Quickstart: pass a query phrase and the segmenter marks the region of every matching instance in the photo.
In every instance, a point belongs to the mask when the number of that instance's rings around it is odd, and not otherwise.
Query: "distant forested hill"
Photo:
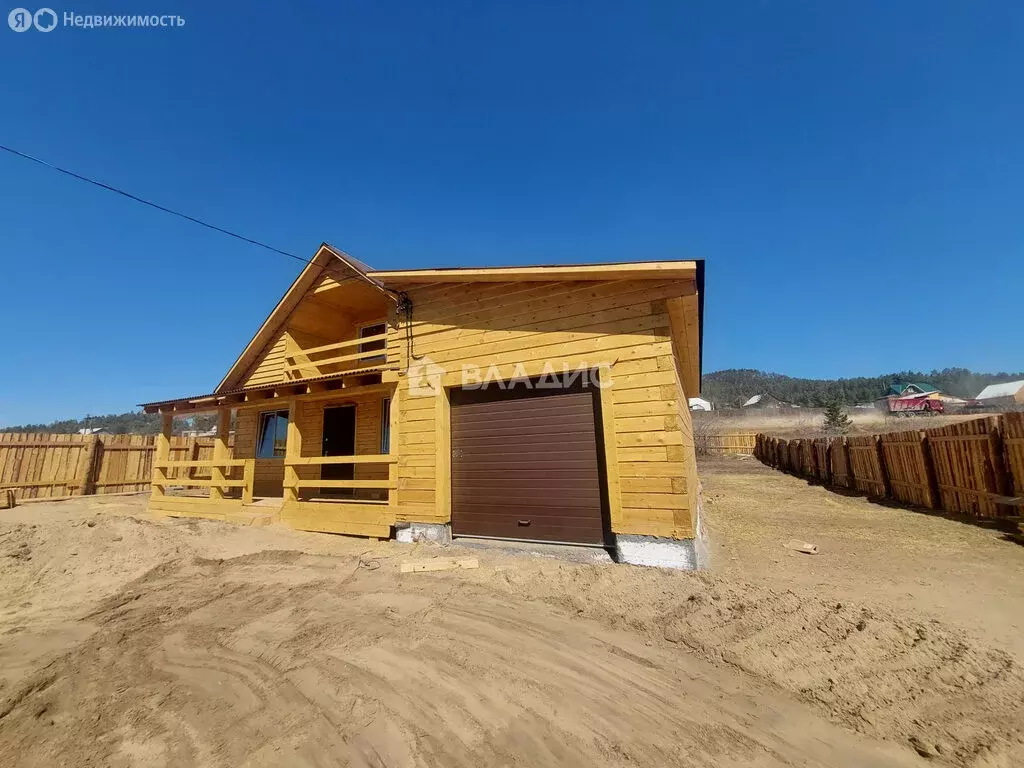
[[[138,411],[101,416],[89,416],[84,418],[59,420],[46,424],[29,424],[0,428],[0,432],[32,432],[61,434],[76,433],[81,429],[100,427],[113,434],[158,434],[160,427],[160,417],[155,414],[148,414]],[[212,428],[215,424],[215,416],[204,414],[182,420],[176,420],[175,431],[179,432],[183,429],[193,429],[204,430]]]
[[[787,402],[805,406],[822,406],[835,396],[848,406],[871,401],[886,394],[892,382],[928,383],[949,394],[967,398],[974,397],[988,384],[1024,378],[1024,372],[1010,373],[977,373],[960,367],[927,372],[906,371],[873,377],[829,380],[804,379],[750,369],[731,369],[706,374],[702,381],[702,396],[720,407],[739,406],[754,394],[770,393]],[[1,428],[0,432],[74,433],[85,427],[101,427],[115,434],[156,434],[159,430],[159,416],[137,412],[56,421],[48,424],[30,424]],[[215,424],[214,415],[204,414],[185,420],[176,420],[176,431],[186,428],[204,430],[212,428]]]
[[[706,374],[702,381],[702,396],[719,406],[739,406],[754,394],[769,393],[785,401],[804,406],[819,406],[835,398],[848,405],[869,402],[886,394],[891,383],[897,382],[927,383],[946,393],[966,398],[974,397],[988,384],[1024,378],[1024,372],[1012,373],[980,373],[961,368],[948,368],[929,372],[906,371],[871,377],[828,380],[806,379],[749,369],[731,369]]]

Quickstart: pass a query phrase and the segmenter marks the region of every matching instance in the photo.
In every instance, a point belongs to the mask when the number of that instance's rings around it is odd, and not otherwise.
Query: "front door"
[[[351,456],[355,454],[355,426],[356,408],[354,404],[324,409],[322,452],[322,456]],[[354,464],[324,464],[321,469],[321,480],[354,480]],[[321,489],[325,495],[352,495],[352,489]]]

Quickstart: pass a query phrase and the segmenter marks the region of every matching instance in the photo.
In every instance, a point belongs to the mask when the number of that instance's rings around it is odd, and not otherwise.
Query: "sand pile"
[[[479,551],[480,570],[401,575],[398,563],[442,550],[213,523],[155,521],[130,517],[124,510],[68,510],[32,523],[0,520],[0,764],[37,766],[484,765],[917,765],[925,754],[936,764],[1010,767],[1024,752],[1024,677],[1017,659],[942,622],[893,610],[890,604],[831,599],[825,590],[784,589],[725,576],[589,565]]]

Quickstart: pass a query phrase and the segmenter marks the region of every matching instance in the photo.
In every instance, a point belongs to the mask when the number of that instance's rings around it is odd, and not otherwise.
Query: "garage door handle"
[[[518,520],[518,525],[521,526],[529,526],[531,522],[530,520]]]

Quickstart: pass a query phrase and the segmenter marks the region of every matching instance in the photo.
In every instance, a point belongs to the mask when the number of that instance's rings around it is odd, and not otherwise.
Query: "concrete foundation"
[[[700,567],[694,539],[681,540],[639,535],[616,535],[615,557],[618,562],[638,565],[689,570],[694,570]]]
[[[450,526],[446,524],[413,523],[396,523],[396,540],[401,543],[411,543],[425,541],[443,544],[450,544],[452,539]]]
[[[675,539],[638,535],[615,535],[615,559],[619,562],[638,565],[689,570],[709,568],[709,560],[706,533],[702,523],[702,502],[700,492],[697,498],[696,537],[692,539]]]
[[[615,534],[614,558],[617,562],[647,566],[691,570],[701,569],[709,567],[707,539],[702,520],[702,495],[698,489],[696,516],[696,537],[691,539],[675,539],[651,536]],[[395,525],[396,540],[400,543],[431,542],[447,545],[452,542],[451,525],[410,522],[402,522]]]

